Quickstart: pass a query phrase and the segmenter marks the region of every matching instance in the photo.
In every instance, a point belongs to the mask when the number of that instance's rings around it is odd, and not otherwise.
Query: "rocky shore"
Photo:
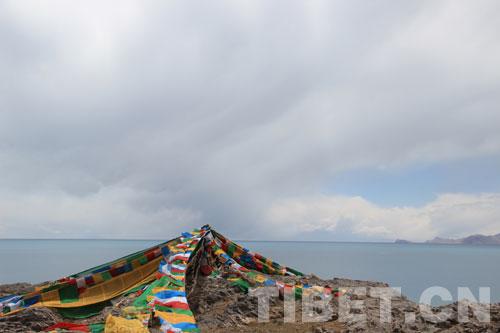
[[[489,322],[481,322],[469,308],[469,322],[459,321],[457,303],[432,309],[433,316],[423,313],[419,305],[403,296],[392,297],[391,320],[387,323],[380,320],[380,298],[371,296],[372,288],[389,287],[383,283],[342,279],[322,280],[314,276],[303,277],[299,280],[317,285],[341,287],[345,291],[341,297],[333,298],[329,303],[329,313],[323,313],[321,322],[309,322],[314,319],[303,318],[301,300],[295,300],[295,322],[284,323],[285,311],[284,300],[280,297],[271,297],[269,303],[269,322],[258,322],[258,302],[256,297],[250,297],[224,279],[199,276],[191,281],[188,299],[201,331],[218,333],[227,332],[311,332],[316,333],[339,332],[488,332],[500,332],[500,304],[491,304]],[[0,317],[0,332],[39,332],[58,322],[72,320],[64,319],[55,309],[33,308],[5,317]],[[103,309],[101,314],[85,319],[72,321],[78,323],[93,323],[102,322],[110,312],[115,314],[132,302],[136,296],[132,294],[112,300],[112,305]],[[6,295],[27,292],[33,288],[31,284],[20,283],[0,286],[0,297]],[[365,295],[358,293],[360,287],[366,291]],[[341,307],[350,306],[347,313]]]

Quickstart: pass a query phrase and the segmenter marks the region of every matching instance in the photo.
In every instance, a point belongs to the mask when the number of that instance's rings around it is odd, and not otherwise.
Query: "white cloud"
[[[97,192],[86,196],[75,196],[59,191],[34,194],[16,194],[0,192],[0,238],[6,237],[29,238],[61,237],[78,238],[137,238],[168,239],[185,230],[200,226],[201,217],[199,213],[188,209],[182,209],[174,207],[151,207],[151,193],[143,193],[127,188],[116,188],[104,188]]]
[[[328,196],[305,198],[288,199],[277,202],[269,209],[267,220],[274,230],[283,230],[282,236],[296,238],[306,232],[327,232],[333,239],[340,223],[347,223],[353,234],[363,236],[369,239],[384,239],[388,240],[403,239],[418,241],[428,240],[437,236],[456,237],[464,237],[475,233],[492,234],[500,233],[500,193],[492,194],[486,193],[477,195],[457,194],[441,194],[433,201],[421,207],[382,207],[374,204],[360,197]]]

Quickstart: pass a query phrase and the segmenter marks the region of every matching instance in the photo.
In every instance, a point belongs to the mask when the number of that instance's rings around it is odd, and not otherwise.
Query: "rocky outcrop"
[[[53,310],[46,308],[30,308],[23,311],[4,317],[0,317],[0,332],[23,333],[41,332],[46,328],[55,324],[63,319]]]
[[[26,283],[16,283],[12,284],[8,284],[0,285],[0,298],[8,295],[15,294],[21,294],[30,292],[34,290],[34,286],[32,284]]]
[[[188,300],[202,332],[220,333],[225,332],[263,332],[270,333],[301,332],[323,333],[342,332],[346,333],[360,332],[500,332],[500,304],[491,305],[489,323],[482,323],[469,308],[469,322],[460,322],[458,316],[458,307],[456,303],[432,309],[424,308],[403,296],[393,297],[390,313],[391,320],[386,323],[381,320],[380,299],[373,296],[373,289],[389,287],[386,283],[335,278],[330,280],[323,280],[313,275],[297,278],[284,278],[290,282],[299,282],[325,286],[339,287],[344,290],[343,296],[331,299],[329,310],[325,313],[321,322],[311,322],[303,312],[302,301],[298,299],[294,302],[296,322],[284,323],[285,307],[283,299],[279,297],[271,297],[269,303],[269,322],[258,322],[258,300],[242,292],[223,278],[204,277],[200,275],[189,280]],[[38,332],[64,319],[56,311],[45,308],[33,308],[5,317],[0,317],[0,332]],[[84,323],[102,322],[110,311],[117,311],[133,302],[134,294],[112,300],[114,306],[106,307],[100,315],[75,322]],[[10,293],[22,290],[31,290],[32,286],[25,284],[0,286],[0,289]],[[347,305],[348,313],[341,309]]]
[[[321,322],[309,322],[303,320],[302,305],[300,300],[295,301],[295,323],[284,323],[284,310],[285,304],[281,298],[271,298],[269,306],[269,322],[259,324],[257,316],[258,308],[257,299],[241,293],[232,287],[224,279],[208,279],[198,282],[198,288],[190,295],[189,300],[202,332],[271,332],[309,332],[316,333],[339,332],[347,333],[356,332],[500,332],[500,304],[492,305],[490,313],[490,323],[481,323],[470,310],[470,322],[462,322],[458,321],[458,308],[456,303],[437,308],[422,310],[419,305],[403,296],[392,297],[391,320],[388,324],[380,321],[380,298],[371,296],[373,288],[387,288],[387,284],[378,282],[343,279],[322,280],[314,276],[306,276],[303,280],[320,285],[339,286],[345,290],[345,294],[342,300],[352,304],[357,301],[362,301],[363,309],[352,308],[347,315],[339,315],[341,298],[334,298],[331,303],[331,313]],[[366,290],[366,295],[356,295],[356,289]],[[356,316],[365,314],[365,319],[360,319]],[[429,312],[435,315],[430,316]]]

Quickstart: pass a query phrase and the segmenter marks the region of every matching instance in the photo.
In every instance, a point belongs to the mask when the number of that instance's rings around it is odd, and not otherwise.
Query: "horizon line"
[[[74,240],[78,241],[85,240],[114,241],[154,241],[163,242],[166,240],[160,239],[134,238],[21,238],[18,237],[14,238],[0,238],[0,241],[7,240]],[[234,239],[234,241],[241,242],[297,242],[320,243],[378,243],[391,244],[396,242],[394,241],[359,241],[351,240],[353,241],[329,240],[266,240]]]

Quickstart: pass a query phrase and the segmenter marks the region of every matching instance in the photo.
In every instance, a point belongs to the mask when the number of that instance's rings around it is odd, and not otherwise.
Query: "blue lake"
[[[402,293],[416,301],[425,289],[434,286],[446,287],[456,299],[458,287],[468,287],[478,298],[478,287],[491,287],[491,301],[500,303],[500,247],[490,246],[469,246],[412,244],[370,243],[300,242],[270,242],[242,241],[242,245],[287,266],[293,267],[306,273],[314,273],[322,278],[343,277],[354,279],[381,281],[386,282],[393,286],[402,288]],[[63,276],[75,273],[161,242],[152,240],[0,240],[0,284],[24,281],[33,283],[56,279]]]

